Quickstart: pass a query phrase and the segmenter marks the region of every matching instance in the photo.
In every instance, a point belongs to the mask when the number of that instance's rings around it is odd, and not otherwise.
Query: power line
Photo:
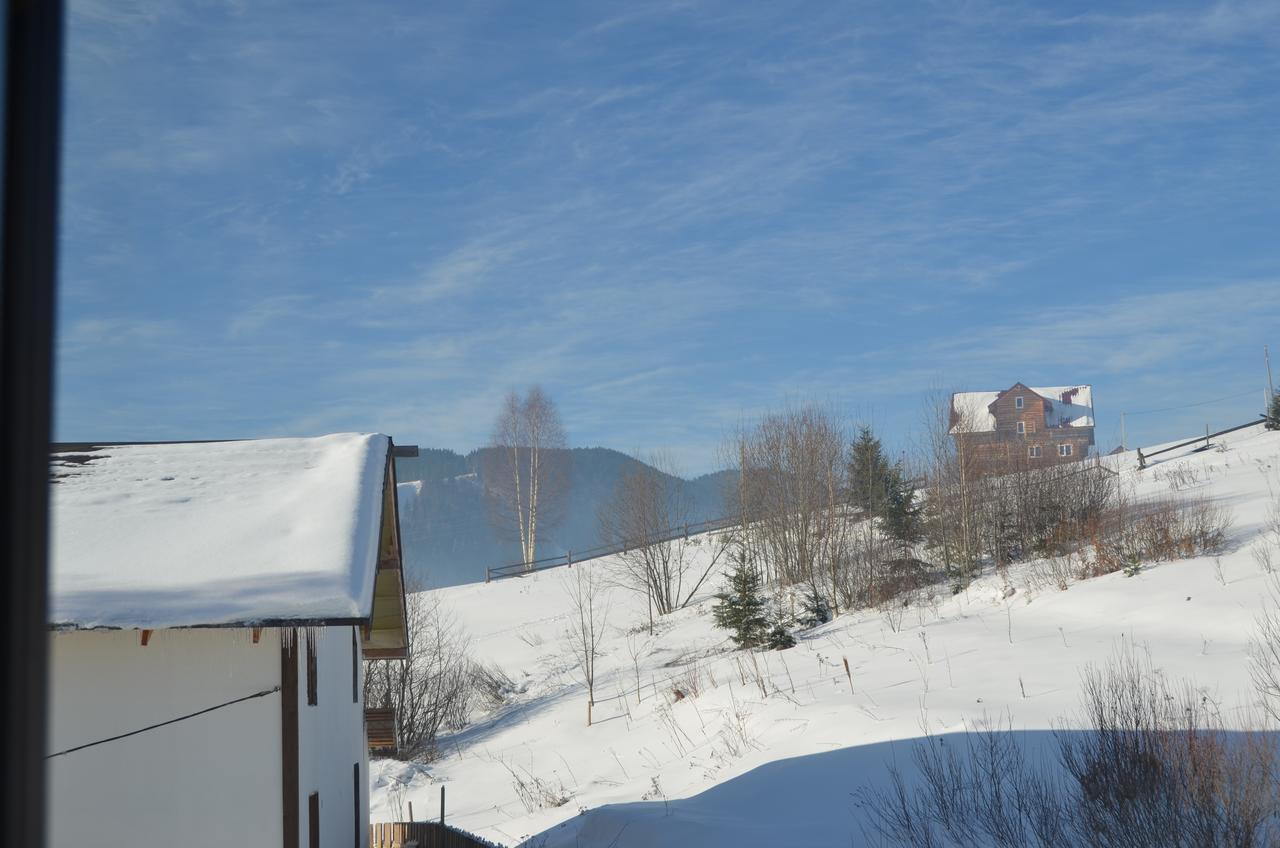
[[[1130,416],[1137,415],[1160,413],[1213,404],[1228,400],[1232,400],[1257,393],[1255,388],[1244,392],[1229,396],[1212,399],[1193,403],[1181,404],[1174,406],[1158,409],[1144,410],[1136,412],[1126,412],[1125,414]]]
[[[232,705],[249,700],[264,697],[282,690],[278,685],[270,689],[264,690],[175,718],[122,734],[66,749],[46,756],[45,760],[125,738],[202,715]]]

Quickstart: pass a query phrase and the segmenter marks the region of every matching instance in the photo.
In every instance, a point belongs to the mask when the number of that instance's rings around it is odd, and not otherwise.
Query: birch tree
[[[507,394],[494,425],[488,451],[483,454],[482,476],[491,515],[499,531],[519,541],[523,562],[528,566],[535,561],[540,533],[554,526],[562,515],[568,480],[566,438],[557,408],[549,396],[538,386],[534,386],[522,397],[513,391]]]

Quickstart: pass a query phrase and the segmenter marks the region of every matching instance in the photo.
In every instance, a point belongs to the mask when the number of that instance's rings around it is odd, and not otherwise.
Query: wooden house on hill
[[[368,842],[368,780],[363,695],[363,658],[406,658],[409,647],[391,441],[384,435],[342,434],[317,438],[201,443],[57,446],[51,460],[52,485],[49,778],[48,845],[366,846]]]
[[[964,461],[980,473],[1000,473],[1040,468],[1086,459],[1094,445],[1094,415],[1091,385],[1030,388],[1019,382],[1005,390],[992,392],[962,392],[951,395],[949,430]]]

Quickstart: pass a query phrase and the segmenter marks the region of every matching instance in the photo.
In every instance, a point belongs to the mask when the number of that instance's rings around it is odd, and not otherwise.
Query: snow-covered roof
[[[1091,385],[1049,387],[1029,387],[1031,391],[1050,401],[1046,417],[1046,427],[1094,427]],[[996,420],[989,408],[1003,392],[997,391],[959,392],[952,396],[953,418],[949,432],[990,432],[996,430]]]
[[[108,445],[53,454],[50,622],[56,626],[150,628],[244,624],[267,621],[325,621],[367,619],[371,614],[378,563],[389,437],[371,434],[336,434],[322,437],[199,443]]]

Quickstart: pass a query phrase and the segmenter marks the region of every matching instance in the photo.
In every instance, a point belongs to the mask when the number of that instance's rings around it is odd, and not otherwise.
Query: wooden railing
[[[385,822],[370,824],[369,848],[464,848],[502,848],[496,844],[474,835],[437,822]]]
[[[485,582],[510,577],[518,577],[552,568],[570,566],[576,563],[620,553],[650,544],[655,544],[731,526],[736,523],[737,518],[719,518],[697,523],[690,523],[666,530],[654,538],[625,541],[621,544],[599,546],[581,551],[569,551],[562,555],[535,560],[529,563],[522,562],[487,568]]]
[[[1137,448],[1137,456],[1140,470],[1147,467],[1147,460],[1154,456],[1193,445],[1198,445],[1197,450],[1204,450],[1211,447],[1210,439],[1253,426],[1264,422],[1256,420],[1212,433],[1206,432],[1205,437],[1199,437],[1153,451],[1144,452],[1141,448]],[[1260,417],[1265,419],[1265,415]]]

